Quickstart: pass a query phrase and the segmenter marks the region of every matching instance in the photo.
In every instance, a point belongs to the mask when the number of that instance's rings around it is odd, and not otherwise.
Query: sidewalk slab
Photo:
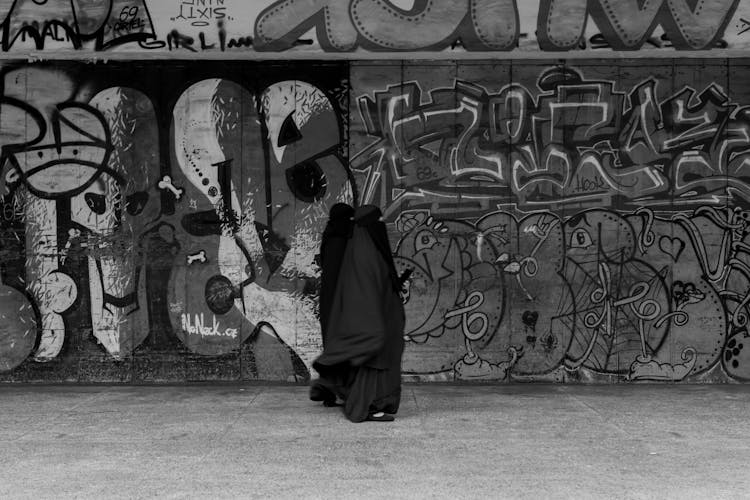
[[[0,386],[0,498],[529,498],[741,498],[750,496],[748,421],[750,386],[660,385],[610,386],[512,385],[408,385],[404,386],[401,410],[395,422],[351,424],[336,408],[325,408],[307,399],[307,387],[294,385],[98,386]]]

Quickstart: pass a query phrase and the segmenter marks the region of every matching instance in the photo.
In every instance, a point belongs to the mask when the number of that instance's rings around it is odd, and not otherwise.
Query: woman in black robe
[[[337,382],[336,392],[345,400],[344,413],[353,423],[367,420],[392,421],[399,407],[401,388],[401,360],[404,348],[404,310],[400,295],[401,283],[396,271],[384,223],[380,221],[381,213],[377,206],[367,205],[356,210],[352,235],[344,253],[339,276],[328,319],[324,352],[313,364],[323,379]]]
[[[321,284],[319,299],[319,313],[324,350],[326,345],[326,335],[329,316],[345,250],[352,233],[354,210],[349,204],[337,203],[330,208],[328,222],[322,234],[320,250]],[[312,382],[310,393],[310,399],[314,401],[323,401],[326,406],[335,406],[337,381],[330,381],[322,377]]]

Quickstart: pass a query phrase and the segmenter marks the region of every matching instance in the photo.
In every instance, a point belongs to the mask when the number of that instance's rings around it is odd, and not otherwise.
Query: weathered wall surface
[[[362,57],[369,53],[413,51],[445,51],[460,55],[470,52],[530,53],[539,51],[610,54],[619,51],[643,51],[651,53],[712,49],[745,49],[750,47],[750,4],[737,0],[324,0],[1,0],[0,5],[1,48],[3,52],[98,51],[160,57],[171,54],[217,54],[240,55],[284,52],[286,57],[305,57],[315,53],[334,53]]]
[[[750,60],[739,58],[750,37],[750,7],[731,0],[593,1],[434,0],[385,2],[381,0],[185,1],[1,1],[0,188],[0,381],[62,381],[307,380],[321,343],[317,317],[318,249],[329,206],[339,201],[376,204],[383,208],[398,268],[414,270],[405,295],[407,315],[404,373],[422,380],[556,381],[561,382],[673,381],[740,382],[750,380],[750,347],[746,350],[750,294]]]
[[[376,203],[384,209],[399,267],[414,269],[406,304],[408,345],[404,370],[425,377],[470,379],[639,380],[742,380],[750,376],[744,345],[747,317],[750,168],[749,66],[741,60],[661,61],[657,64],[587,60],[564,66],[545,63],[297,63],[158,62],[87,64],[69,62],[5,65],[1,118],[4,166],[2,173],[2,328],[0,362],[7,379],[99,380],[239,378],[304,379],[320,345],[315,299],[319,273],[315,259],[328,207],[338,201]]]
[[[378,203],[394,225],[399,266],[415,269],[407,305],[408,371],[462,379],[587,380],[740,380],[747,378],[744,344],[747,315],[747,208],[748,124],[745,117],[747,67],[738,61],[637,61],[582,61],[563,66],[529,63],[466,63],[398,66],[356,65],[351,72],[352,100],[351,162],[364,201]]]

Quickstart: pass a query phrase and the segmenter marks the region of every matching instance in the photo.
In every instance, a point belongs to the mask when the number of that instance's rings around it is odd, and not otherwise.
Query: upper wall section
[[[731,0],[243,0],[0,0],[2,26],[1,53],[9,57],[93,57],[96,52],[107,52],[107,57],[144,58],[181,57],[198,54],[206,58],[325,58],[340,57],[360,59],[375,55],[382,58],[382,52],[427,54],[431,57],[467,58],[477,53],[497,53],[505,57],[527,57],[531,54],[561,53],[600,57],[625,52],[632,56],[634,51],[645,56],[673,55],[678,51],[712,51],[727,55],[750,48],[750,2]]]

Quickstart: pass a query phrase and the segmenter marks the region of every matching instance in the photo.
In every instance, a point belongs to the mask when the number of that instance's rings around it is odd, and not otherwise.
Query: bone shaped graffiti
[[[166,174],[158,184],[158,188],[162,190],[168,190],[172,192],[177,200],[179,200],[184,192],[184,189],[176,187],[172,183],[172,178]]]
[[[201,251],[195,254],[187,256],[187,264],[190,265],[195,262],[207,263],[207,259],[206,254],[204,250],[201,250]]]

